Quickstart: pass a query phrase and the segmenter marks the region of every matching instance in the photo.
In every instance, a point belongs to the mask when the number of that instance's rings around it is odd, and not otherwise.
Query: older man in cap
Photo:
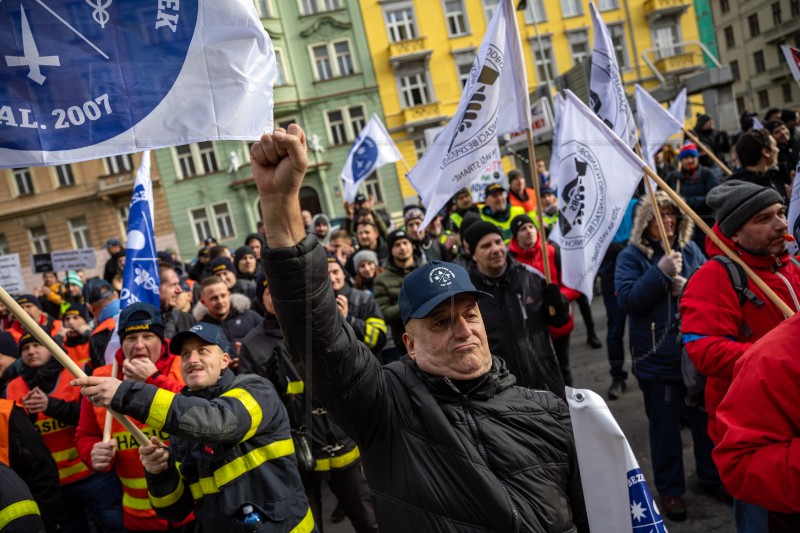
[[[573,437],[566,404],[553,394],[515,386],[515,380],[501,359],[492,356],[477,299],[481,296],[462,267],[434,260],[410,273],[404,280],[399,295],[399,310],[408,356],[383,368],[336,310],[335,297],[326,272],[326,254],[313,235],[306,235],[300,217],[299,192],[306,169],[305,135],[300,127],[292,124],[287,134],[283,129],[264,137],[252,148],[253,174],[259,190],[269,248],[261,254],[278,316],[290,352],[296,357],[312,359],[315,393],[340,425],[353,437],[360,449],[379,524],[382,532],[437,531],[588,531]]]
[[[730,389],[736,363],[753,344],[781,323],[786,317],[755,283],[749,282],[743,270],[726,257],[709,238],[706,243],[706,251],[712,260],[705,263],[689,280],[680,301],[681,325],[685,350],[699,372],[707,378],[704,393],[697,401],[704,402],[708,417],[708,432],[714,444],[719,444],[721,437],[716,418],[716,410]],[[726,244],[794,311],[800,311],[800,269],[792,262],[786,246],[786,208],[779,193],[772,189],[744,181],[730,180],[710,191],[706,200],[716,213],[717,223],[712,230]],[[748,520],[766,527],[766,510],[738,500],[735,504],[737,526],[743,531]]]
[[[168,449],[155,435],[151,439],[152,444],[140,448],[140,455],[146,474],[149,498],[158,516],[169,521],[182,521],[194,510],[201,532],[247,531],[245,524],[255,524],[264,531],[313,532],[314,522],[298,472],[287,413],[273,385],[263,377],[252,375],[235,376],[229,368],[228,342],[220,327],[202,322],[175,336],[170,345],[170,352],[181,357],[181,370],[186,386],[179,394],[146,383],[93,377],[75,380],[72,384],[83,386],[82,393],[95,405],[113,408],[172,436]]]

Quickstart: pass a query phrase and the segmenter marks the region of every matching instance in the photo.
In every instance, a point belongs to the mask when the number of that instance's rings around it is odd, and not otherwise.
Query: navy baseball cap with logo
[[[229,353],[229,343],[222,329],[215,325],[205,322],[201,322],[196,324],[189,329],[176,334],[170,342],[170,353],[180,356],[182,345],[188,338],[196,337],[209,344],[214,344],[219,346],[224,352]]]
[[[403,324],[407,323],[410,318],[424,318],[441,303],[450,298],[462,293],[470,293],[477,297],[485,296],[492,297],[488,293],[477,290],[471,281],[469,275],[462,267],[452,263],[434,260],[413,271],[404,279],[399,296],[399,305]]]

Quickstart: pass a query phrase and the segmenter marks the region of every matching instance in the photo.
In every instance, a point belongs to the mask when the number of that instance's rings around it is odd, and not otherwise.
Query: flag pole
[[[88,377],[80,368],[55,342],[19,305],[1,285],[0,287],[0,300],[9,310],[36,339],[41,344],[46,347],[57,360],[76,378]],[[108,411],[131,433],[141,446],[150,444],[149,438],[127,417],[109,409]]]
[[[692,133],[684,127],[682,127],[682,132],[691,139],[700,150],[701,150],[719,166],[726,174],[730,176],[732,172],[729,167],[728,167],[714,154],[712,150],[705,145]]]
[[[678,194],[674,191],[648,166],[644,166],[643,171],[657,183],[662,190],[673,200],[686,215],[690,217],[701,230],[733,261],[743,268],[746,274],[781,311],[787,318],[794,315],[794,311],[784,302],[779,297],[746,263],[719,238],[716,234],[686,203]]]
[[[401,154],[401,159],[400,159],[405,167],[406,171],[406,173],[409,173],[411,169],[404,157],[403,158]]]
[[[535,168],[536,156],[532,133],[530,129],[526,129],[526,134],[529,153],[529,165],[531,172],[536,198],[536,213],[539,238],[542,254],[545,279],[547,284],[551,284],[551,275],[547,250],[546,237],[543,216],[541,206],[541,191],[540,181]]]
[[[665,255],[670,255],[672,251],[666,232],[662,217],[661,217],[660,212],[652,185],[649,180],[650,179],[644,178],[645,184],[649,197],[654,209],[655,217]],[[644,160],[639,142],[637,142],[635,149],[638,156]]]
[[[113,418],[110,410],[106,410],[106,415],[104,425],[103,438],[102,442],[105,443],[109,442],[111,438],[112,422]],[[118,379],[119,368],[118,361],[115,356],[112,367],[111,377]]]

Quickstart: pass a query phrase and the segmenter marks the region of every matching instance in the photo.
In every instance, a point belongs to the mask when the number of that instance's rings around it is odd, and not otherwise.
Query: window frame
[[[108,176],[133,172],[134,167],[132,155],[130,154],[119,154],[114,156],[106,156],[103,160]],[[124,163],[123,167],[130,167],[120,169],[120,162]]]
[[[726,14],[730,12],[730,5],[729,0],[720,0],[720,6],[721,14]]]
[[[12,178],[13,180],[16,193],[16,197],[27,197],[36,194],[36,189],[30,167],[17,167],[11,169]],[[21,185],[21,178],[25,187],[27,190],[23,191]]]
[[[540,85],[547,83],[548,77],[542,75],[546,73],[539,70],[542,68],[549,70],[549,80],[554,82],[558,75],[558,71],[556,63],[551,35],[542,35],[538,38],[534,37],[529,39],[534,67],[537,79]],[[549,56],[546,58],[537,59],[537,54],[539,51],[539,38],[542,41],[542,51],[543,56]]]
[[[74,186],[76,183],[73,170],[71,164],[64,164],[60,165],[56,165],[53,167],[57,183],[59,188],[70,187]]]
[[[759,102],[759,106],[763,109],[766,109],[770,107],[769,91],[766,89],[762,89],[757,91],[756,95]]]
[[[756,37],[760,35],[760,24],[758,14],[756,11],[747,17],[747,22],[750,34],[750,38]]]
[[[380,173],[377,169],[362,181],[366,198],[374,197],[376,206],[382,206],[386,204],[385,193],[382,182],[380,178]]]
[[[204,205],[188,208],[187,212],[193,234],[196,243],[203,243],[209,236],[216,239],[217,237],[213,235],[213,231],[212,224],[213,220],[209,217],[208,206]],[[200,235],[198,232],[198,221],[194,216],[194,211],[202,211],[205,218],[205,226],[209,232],[207,235]]]
[[[398,88],[398,94],[400,98],[401,108],[406,109],[427,105],[435,102],[435,97],[433,93],[428,66],[426,65],[424,69],[417,69],[399,73],[395,76]],[[403,87],[403,80],[413,77],[419,78],[420,75],[424,78],[424,83],[413,86]],[[411,94],[416,88],[420,89],[421,102],[417,103],[411,102],[407,99],[407,95]]]
[[[470,73],[476,56],[476,52],[473,48],[472,50],[467,50],[453,51],[452,53],[456,70],[456,75],[462,89],[464,88],[469,80]],[[466,72],[462,72],[462,68],[466,68]]]
[[[315,82],[322,82],[358,74],[360,72],[353,49],[353,44],[351,38],[342,38],[324,42],[308,43],[308,50]],[[321,78],[314,49],[323,48],[324,47],[327,54],[327,59],[331,73],[330,77]],[[346,73],[342,72],[339,62],[340,57],[336,49],[336,44],[346,43],[347,47],[349,60],[352,72]]]
[[[45,225],[32,227],[27,229],[29,240],[33,254],[37,254],[50,253],[52,249],[49,240],[49,236]],[[44,234],[36,237],[34,235],[34,230],[39,230],[40,228]],[[41,243],[44,247],[40,247]]]
[[[569,47],[570,47],[570,54],[573,60],[573,65],[576,65],[585,61],[591,56],[592,48],[589,38],[589,32],[588,28],[582,28],[570,31],[566,34]],[[581,60],[575,58],[581,55],[576,53],[573,46],[577,44],[583,44],[586,49]]]
[[[604,12],[619,9],[619,0],[598,0],[598,9],[600,12]],[[604,7],[604,1],[612,5]]]
[[[579,0],[560,0],[561,12],[564,19],[579,17],[584,15],[583,1]],[[572,10],[568,11],[565,7],[568,7]]]
[[[608,25],[610,37],[616,53],[618,65],[621,71],[627,71],[632,69],[632,66],[630,62],[630,55],[628,51],[627,37],[626,35],[624,22],[619,22]],[[620,45],[614,44],[615,32],[618,32],[618,35],[621,39]]]
[[[186,145],[182,145],[170,147],[171,154],[173,158],[176,178],[179,181],[218,173],[222,171],[217,154],[216,141],[201,141]],[[211,152],[216,168],[208,169],[204,157],[208,150],[201,150],[200,144],[211,143]],[[183,159],[190,161],[194,169],[195,174],[190,176],[186,176],[181,163]],[[178,148],[184,149],[188,147],[189,153],[178,153]]]
[[[235,239],[237,236],[237,231],[235,219],[231,209],[229,199],[210,205],[210,211],[213,218],[213,222],[214,226],[217,231],[217,236],[215,237],[221,241]],[[219,220],[224,216],[226,216],[232,233],[228,234],[223,233],[223,226]],[[225,215],[217,215],[216,207],[224,206],[226,211]]]
[[[285,53],[283,49],[279,47],[275,47],[274,49],[276,60],[276,76],[274,85],[277,87],[287,86],[292,84],[287,71],[285,63]],[[282,79],[282,83],[278,83],[279,79],[279,75]]]
[[[754,63],[754,73],[759,74],[766,72],[766,61],[764,55],[763,50],[757,50],[752,55]]]
[[[547,22],[547,14],[546,7],[543,0],[529,0],[526,8],[523,12],[524,21],[526,25],[531,25],[535,23],[540,23]]]
[[[728,49],[732,49],[736,47],[735,33],[732,24],[723,28],[723,34],[727,50]]]
[[[471,34],[471,31],[466,6],[464,0],[441,0],[441,3],[445,18],[447,28],[448,38],[456,38],[466,36]],[[448,12],[447,6],[451,3],[455,3],[457,2],[461,9],[455,14]],[[459,32],[451,32],[451,26],[460,18],[461,20],[460,24],[464,27],[461,27]]]
[[[792,84],[788,82],[782,84],[781,89],[782,87],[782,99],[784,104],[789,104],[793,102],[793,97]]]
[[[4,233],[0,233],[0,256],[6,255],[10,254],[10,248],[6,237]]]
[[[389,43],[398,43],[418,38],[419,30],[414,5],[411,1],[405,1],[385,5],[383,8],[383,17]],[[391,23],[388,15],[407,11],[410,12],[410,20],[403,25]],[[409,35],[405,38],[394,38],[399,37],[399,28],[410,28]]]
[[[85,216],[81,215],[81,216],[68,219],[67,223],[71,241],[74,249],[80,249],[93,248],[90,228]],[[82,227],[75,223],[82,223]],[[79,238],[82,242],[78,242]]]
[[[739,81],[740,81],[741,77],[740,68],[738,60],[732,60],[729,64],[733,76],[734,82]]]
[[[272,19],[277,18],[277,14],[272,4],[272,0],[255,0],[256,11],[259,15],[260,19]],[[267,10],[265,15],[264,10]]]
[[[300,16],[309,16],[332,12],[343,9],[345,6],[342,0],[298,0],[297,4]],[[316,6],[307,12],[305,6],[306,4]],[[325,7],[328,2],[336,3],[336,7]]]
[[[345,146],[354,142],[361,131],[355,131],[355,127],[351,110],[356,108],[360,108],[362,113],[363,122],[362,129],[366,124],[368,118],[366,105],[363,103],[357,103],[335,108],[327,109],[323,111],[323,118],[329,147],[341,146]],[[336,145],[332,136],[331,123],[329,113],[340,113],[342,118],[342,122],[341,126],[343,135],[343,141]]]
[[[488,25],[490,21],[500,2],[500,0],[482,0],[482,6],[486,24]],[[493,2],[490,6],[489,2]]]
[[[771,9],[773,24],[775,26],[779,26],[782,22],[782,11],[780,2],[776,1],[771,4]]]

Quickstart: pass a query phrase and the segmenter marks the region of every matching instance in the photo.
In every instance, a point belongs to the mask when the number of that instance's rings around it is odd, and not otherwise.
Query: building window
[[[261,19],[269,18],[273,18],[273,10],[271,9],[270,0],[256,0],[255,5],[256,3],[256,8],[259,15]]]
[[[446,18],[449,37],[455,37],[465,35],[469,33],[469,29],[467,19],[465,8],[462,0],[444,0],[444,9]]]
[[[754,13],[748,17],[748,24],[751,37],[757,37],[760,33],[760,29],[758,17],[758,13]]]
[[[581,0],[561,0],[562,11],[564,18],[575,17],[583,14],[583,9]]]
[[[116,155],[118,156],[106,157],[104,160],[108,171],[108,175],[112,175],[127,172],[131,172],[133,168],[133,162],[130,154]]]
[[[282,86],[287,84],[287,78],[283,58],[283,52],[279,49],[275,49],[276,69],[276,74],[274,84],[276,86]]]
[[[425,105],[431,102],[427,76],[426,72],[419,72],[402,76],[399,79],[402,106],[406,108],[423,105]]]
[[[125,205],[117,208],[117,214],[119,218],[120,223],[122,227],[122,233],[125,234],[127,233],[127,228],[129,216],[129,205]]]
[[[758,91],[757,95],[760,108],[767,108],[770,106],[769,99],[768,90],[765,89]]]
[[[491,19],[499,4],[499,0],[483,0],[484,11],[487,25]]]
[[[384,196],[381,183],[377,172],[374,172],[364,180],[365,195],[368,197],[366,198],[373,197],[376,204],[380,205],[385,203]]]
[[[759,50],[754,53],[753,55],[755,70],[756,73],[763,73],[766,69],[765,64],[764,55],[763,51]]]
[[[469,79],[470,74],[475,57],[475,52],[471,50],[469,51],[454,52],[454,61],[456,65],[458,79],[462,88],[465,87]]]
[[[738,96],[740,97],[736,97],[736,101],[737,109],[738,111],[742,112],[746,109],[745,104],[745,100],[743,96]]]
[[[350,44],[348,40],[342,40],[324,44],[312,45],[311,50],[312,56],[315,68],[316,79],[322,81],[338,77],[350,75],[355,72]]]
[[[205,207],[201,207],[190,210],[190,216],[191,222],[195,236],[197,242],[202,242],[209,237],[213,237],[210,222],[208,218],[207,212]]]
[[[732,74],[734,81],[739,81],[740,79],[740,73],[739,64],[737,60],[733,60],[735,61],[731,61],[730,66]]]
[[[29,167],[24,167],[22,168],[14,168],[12,171],[17,189],[17,196],[27,196],[33,194],[35,191],[33,182]]]
[[[567,36],[573,61],[576,65],[583,62],[589,57],[590,51],[588,30],[581,30],[579,31],[569,32]]]
[[[302,15],[308,15],[341,9],[341,0],[301,0],[300,5]]]
[[[216,172],[219,170],[213,144],[211,141],[197,143],[198,154],[201,161],[203,170],[205,174]]]
[[[729,50],[730,49],[734,48],[736,44],[735,42],[734,31],[732,26],[728,26],[724,28],[724,35],[726,46]]]
[[[800,16],[800,0],[790,0],[790,12],[792,17],[796,17]]]
[[[73,218],[68,220],[68,224],[73,246],[76,249],[92,248],[92,244],[88,226],[85,217],[81,216],[82,217]]]
[[[55,167],[55,171],[57,176],[58,182],[60,187],[66,187],[73,186],[75,183],[74,177],[71,165],[67,164],[63,165],[59,165]]]
[[[658,59],[675,56],[681,52],[680,47],[676,45],[681,41],[679,30],[677,24],[658,26],[653,28],[653,41],[657,49],[656,55]]]
[[[175,155],[178,162],[179,179],[184,179],[204,174],[214,173],[219,171],[219,167],[214,149],[213,141],[205,141],[204,142],[188,145],[184,145],[175,147]]]
[[[363,106],[359,105],[357,106],[352,106],[347,109],[349,116],[349,120],[352,131],[352,134],[354,141],[366,124],[365,110]]]
[[[419,160],[423,157],[427,150],[427,143],[425,137],[421,137],[413,140],[415,155],[417,160]]]
[[[180,169],[181,178],[189,178],[197,175],[197,173],[191,151],[191,145],[182,145],[175,148]]]
[[[30,228],[28,231],[32,249],[34,254],[50,253],[50,245],[48,236],[44,226]]]
[[[543,22],[547,21],[545,8],[543,0],[529,0],[527,3],[527,7],[524,11],[525,24],[530,24]]]
[[[215,221],[218,233],[220,239],[229,239],[235,237],[235,229],[234,225],[227,202],[212,205]]]
[[[347,141],[343,112],[339,110],[334,111],[330,111],[326,113],[328,121],[328,128],[331,145],[338,145],[345,144]]]
[[[410,5],[407,7],[403,7],[396,9],[386,10],[384,14],[389,38],[390,42],[394,43],[417,38],[417,32],[414,17],[413,9]]]
[[[720,0],[720,5],[721,13],[725,14],[729,12],[730,10],[729,0]]]
[[[551,38],[548,36],[543,36],[539,38],[532,38],[530,42],[533,54],[538,80],[540,84],[546,83],[549,79],[551,81],[555,79],[555,64],[553,55]]]
[[[614,47],[620,69],[627,69],[631,67],[628,60],[627,47],[625,37],[625,29],[624,24],[621,23],[617,24],[609,25],[609,32],[611,36],[612,43]]]
[[[289,126],[292,124],[296,124],[297,122],[296,117],[291,117],[289,118],[281,119],[276,123],[278,123],[278,127],[288,130]]]
[[[771,5],[772,11],[773,24],[777,26],[781,24],[782,15],[781,14],[781,7],[780,2],[776,2]]]
[[[782,90],[783,102],[786,103],[791,103],[792,101],[792,87],[790,83],[784,83],[782,86]]]
[[[0,256],[9,254],[9,248],[8,243],[4,234],[0,234]]]
[[[599,11],[606,11],[611,10],[618,9],[619,5],[618,4],[618,0],[599,0]]]

